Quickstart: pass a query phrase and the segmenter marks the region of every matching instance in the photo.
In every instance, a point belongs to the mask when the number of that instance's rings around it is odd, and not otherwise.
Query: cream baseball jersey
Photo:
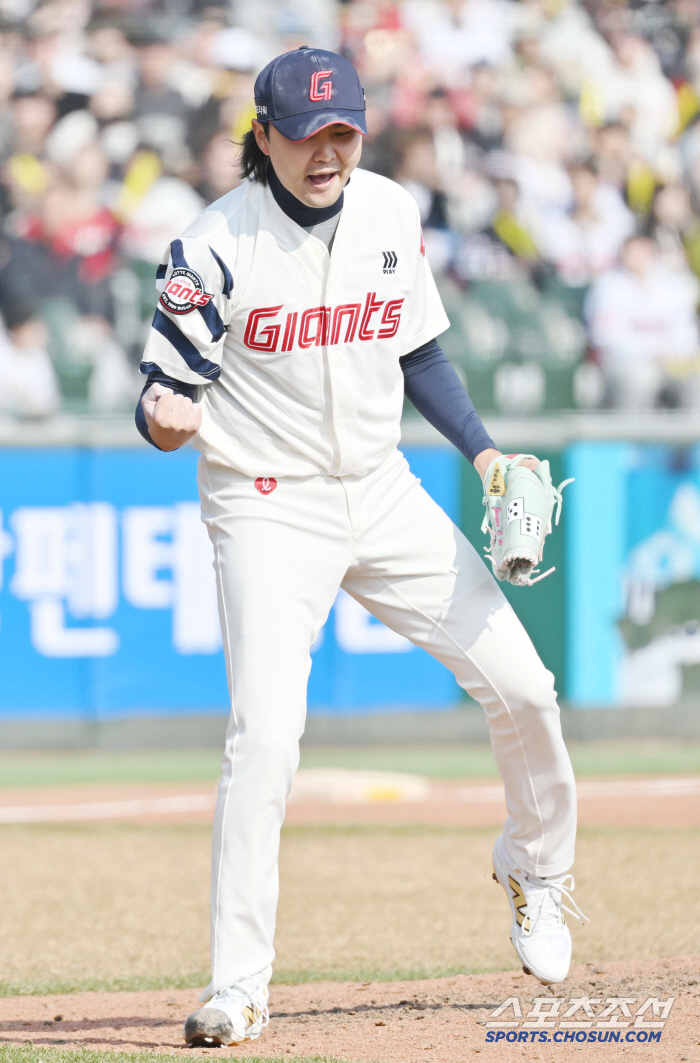
[[[207,459],[252,477],[365,474],[378,466],[399,441],[404,388],[399,358],[437,336],[449,326],[425,256],[418,212],[413,199],[397,184],[367,171],[355,170],[345,190],[343,207],[331,255],[322,241],[304,232],[277,204],[269,188],[249,180],[207,208],[172,246],[158,273],[161,296],[144,354],[143,371],[159,367],[165,373],[188,384],[201,385],[202,427],[193,442]]]

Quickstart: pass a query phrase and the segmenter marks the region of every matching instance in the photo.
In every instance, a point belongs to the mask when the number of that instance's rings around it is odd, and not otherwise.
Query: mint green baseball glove
[[[562,503],[562,490],[572,479],[565,480],[556,489],[552,483],[548,461],[541,461],[534,472],[520,463],[533,455],[514,454],[498,456],[489,466],[484,477],[484,504],[486,511],[481,531],[490,533],[490,546],[486,548],[486,558],[491,562],[496,579],[505,580],[517,586],[531,586],[556,570],[552,568],[540,575],[535,567],[542,559],[545,538],[552,530],[552,514],[556,503],[557,509],[554,523],[558,525]]]

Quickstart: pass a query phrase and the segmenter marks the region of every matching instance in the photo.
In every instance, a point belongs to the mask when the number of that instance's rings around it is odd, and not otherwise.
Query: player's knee
[[[530,667],[527,671],[523,671],[508,684],[499,685],[499,692],[508,708],[543,714],[559,712],[553,674],[538,661],[536,667]]]
[[[534,708],[544,711],[550,710],[558,711],[556,698],[555,681],[553,673],[547,669],[538,661],[539,667],[532,669],[524,684],[524,695],[528,703]]]
[[[269,770],[278,771],[288,769],[291,763],[295,768],[299,754],[299,731],[292,728],[273,729],[259,726],[254,726],[241,731],[227,742],[226,758],[234,762],[238,761],[238,770],[245,764],[256,767],[252,770],[264,772]]]

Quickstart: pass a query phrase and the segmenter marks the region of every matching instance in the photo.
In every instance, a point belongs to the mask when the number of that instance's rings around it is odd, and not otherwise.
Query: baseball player
[[[513,944],[525,969],[547,984],[561,981],[569,969],[571,941],[561,910],[570,896],[576,820],[574,778],[562,737],[553,680],[482,559],[414,477],[398,447],[404,394],[471,461],[485,482],[486,526],[491,532],[490,556],[497,578],[530,583],[559,493],[551,484],[547,466],[532,456],[499,454],[435,338],[449,326],[426,260],[417,207],[407,192],[391,181],[358,168],[365,129],[364,93],[352,64],[334,53],[304,47],[273,59],[254,84],[257,117],[242,144],[243,184],[207,208],[170,247],[157,273],[161,293],[141,369],[149,377],[136,413],[139,429],[160,450],[172,451],[192,439],[201,453],[198,477],[203,517],[212,541],[232,710],[226,740],[214,827],[211,893],[212,979],[184,1030],[188,1045],[227,1045],[258,1037],[266,1022],[278,888],[278,838],[304,732],[310,649],[341,587],[384,623],[443,662],[486,711],[494,754],[505,788],[509,816],[494,849],[494,874],[510,899]]]

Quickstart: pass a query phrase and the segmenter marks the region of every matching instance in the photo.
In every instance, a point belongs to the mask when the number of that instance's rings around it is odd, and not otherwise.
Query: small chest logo
[[[311,77],[309,97],[312,102],[330,101],[332,97],[332,88],[333,84],[331,80],[325,80],[331,78],[332,71],[327,70],[325,71],[316,71]]]
[[[275,478],[259,477],[255,481],[255,488],[263,495],[270,494],[277,486],[277,482]]]
[[[193,310],[206,306],[214,296],[205,292],[203,281],[196,272],[187,267],[176,267],[173,272],[160,298],[161,304],[171,313],[181,315],[189,313]]]
[[[383,274],[394,274],[397,264],[397,254],[393,251],[382,251],[383,259]]]

